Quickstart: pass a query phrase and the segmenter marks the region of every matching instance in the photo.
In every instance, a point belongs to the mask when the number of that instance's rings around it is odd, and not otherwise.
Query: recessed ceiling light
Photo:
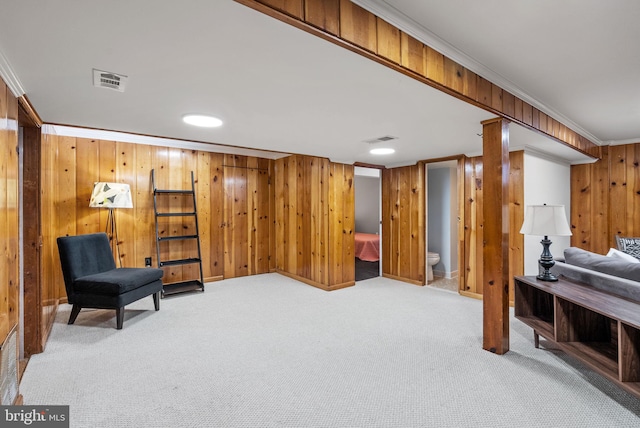
[[[370,153],[376,155],[386,155],[391,154],[395,152],[395,150],[391,148],[376,148],[370,150]]]
[[[201,127],[218,127],[223,124],[222,120],[212,116],[192,114],[188,114],[183,116],[183,121],[188,124]]]

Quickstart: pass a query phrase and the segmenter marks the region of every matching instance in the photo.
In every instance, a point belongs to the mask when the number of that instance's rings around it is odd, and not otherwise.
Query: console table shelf
[[[535,276],[515,276],[515,317],[533,329],[535,346],[539,345],[539,335],[556,344],[561,350],[583,362],[594,370],[640,398],[640,304],[599,290],[589,285],[561,278],[556,282],[539,281]]]

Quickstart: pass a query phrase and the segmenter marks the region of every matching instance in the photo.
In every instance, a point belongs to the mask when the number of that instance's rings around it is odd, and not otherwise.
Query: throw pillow
[[[609,257],[618,258],[627,261],[631,263],[640,263],[640,260],[630,255],[616,249],[612,248],[610,248],[610,249],[606,256]]]

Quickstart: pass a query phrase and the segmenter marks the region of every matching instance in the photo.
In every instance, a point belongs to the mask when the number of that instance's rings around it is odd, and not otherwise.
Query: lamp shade
[[[520,233],[527,235],[552,236],[571,236],[572,234],[566,218],[564,205],[533,205],[527,207],[523,224]]]
[[[94,186],[89,206],[96,208],[133,208],[131,194],[129,185],[124,183],[119,183],[97,182]]]

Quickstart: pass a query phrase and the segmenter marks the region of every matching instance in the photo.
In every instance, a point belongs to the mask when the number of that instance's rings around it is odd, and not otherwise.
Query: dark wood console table
[[[640,303],[633,302],[596,289],[591,286],[560,278],[557,282],[547,282],[538,280],[535,276],[517,276],[515,280],[515,317],[533,329],[535,346],[539,347],[539,335],[547,340],[555,343],[558,347],[633,394],[640,397]]]

